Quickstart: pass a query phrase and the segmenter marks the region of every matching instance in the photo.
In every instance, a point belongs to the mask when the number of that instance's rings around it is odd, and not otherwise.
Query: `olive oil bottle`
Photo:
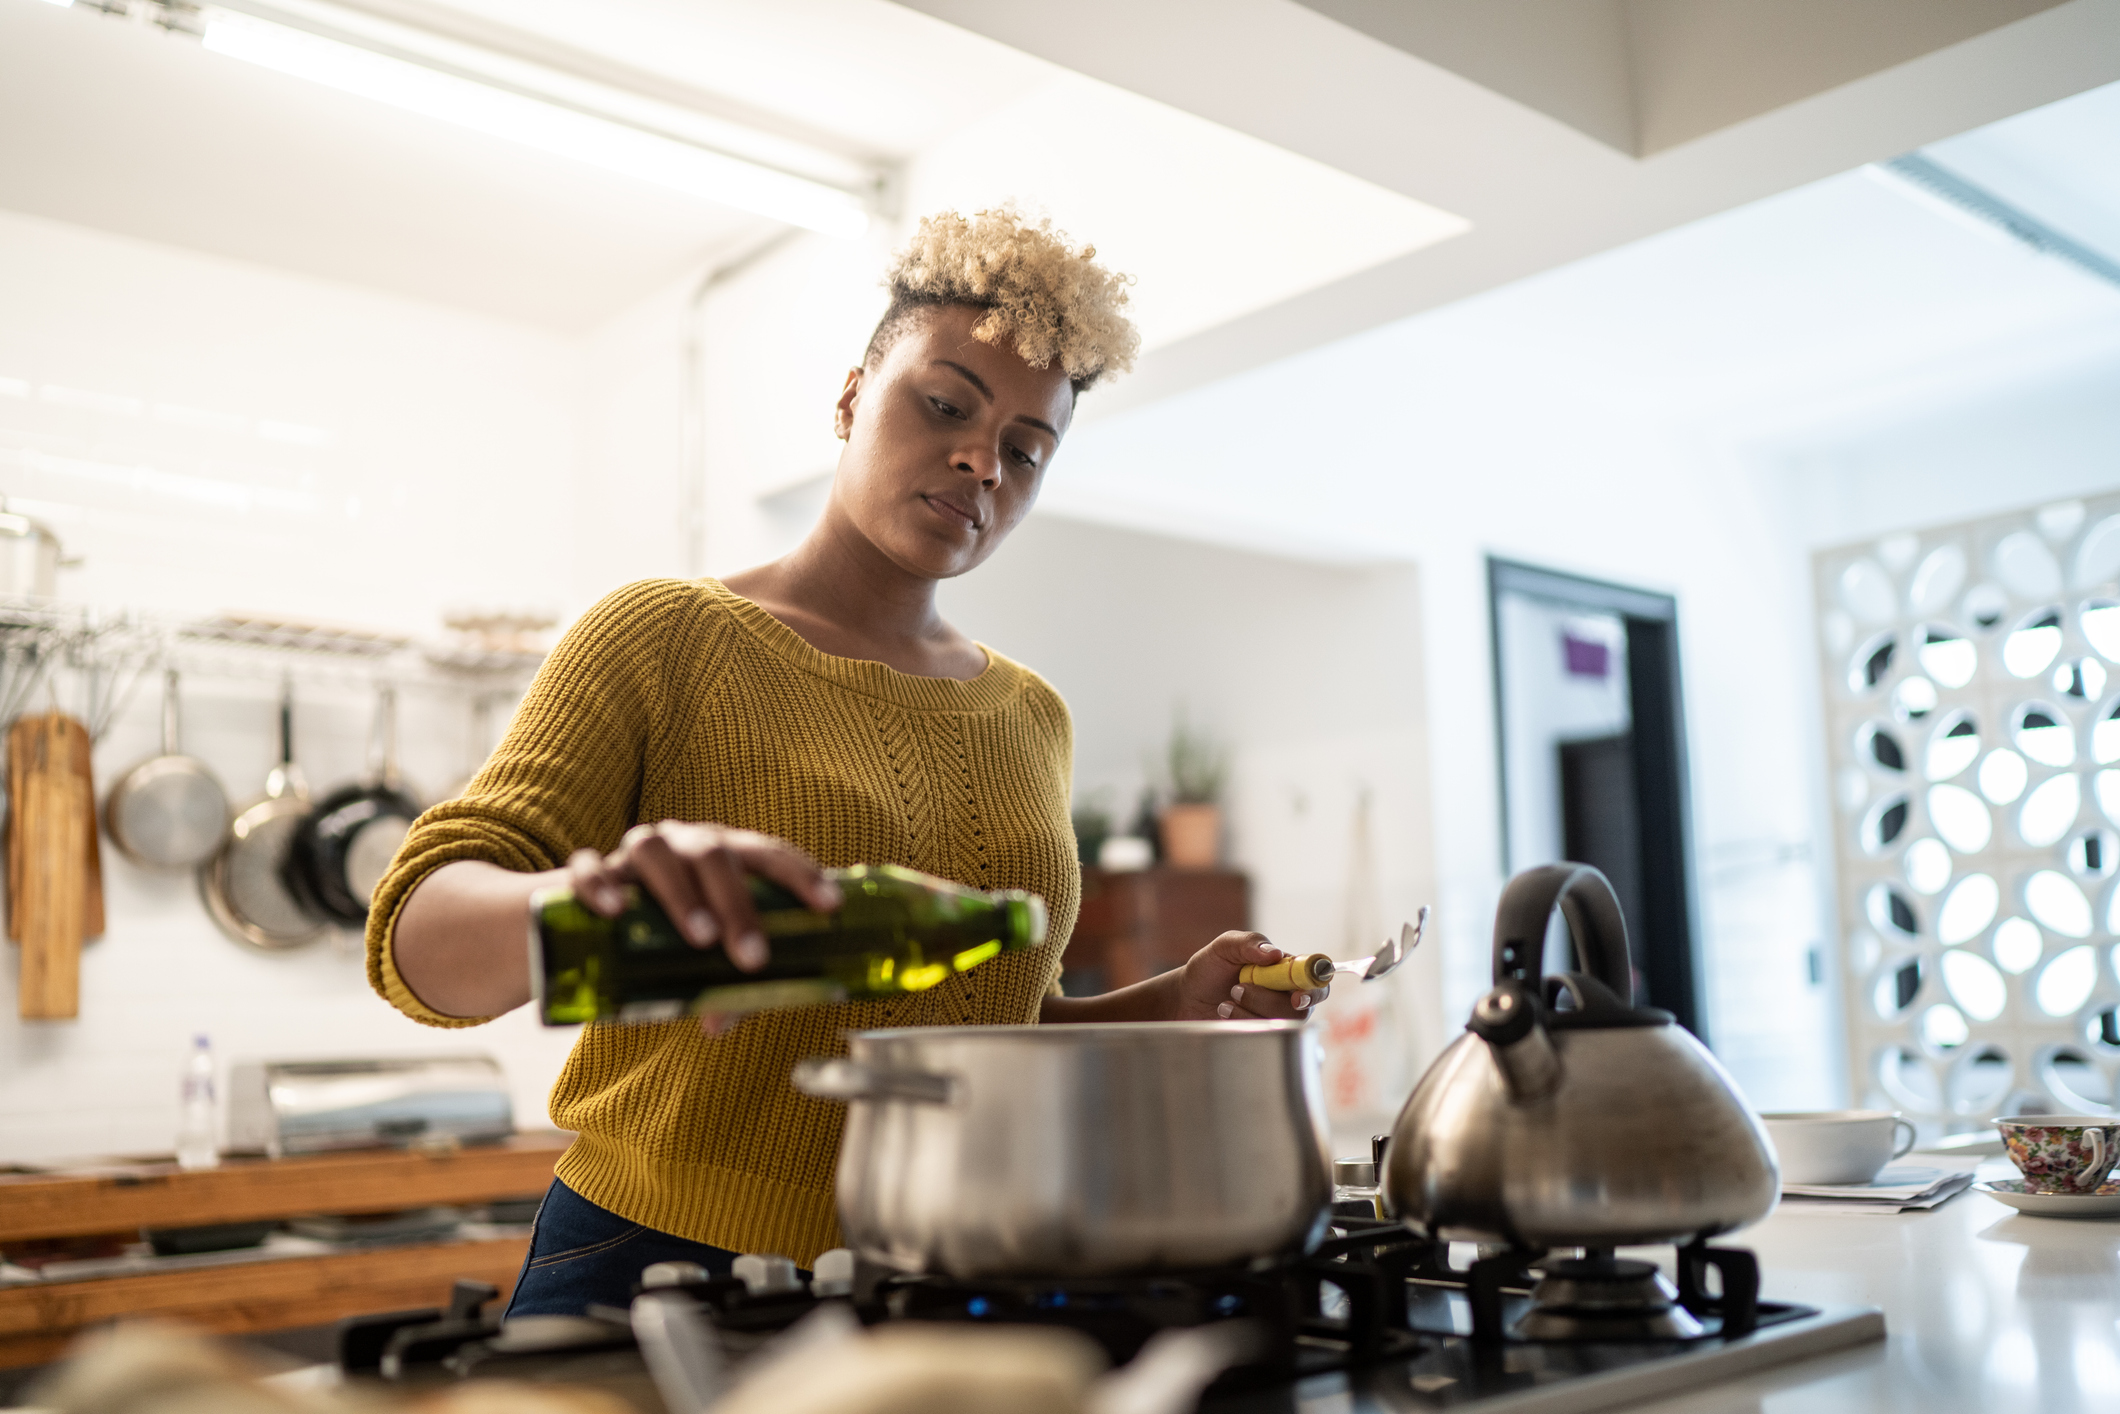
[[[547,1026],[604,1021],[666,1021],[688,1015],[726,1014],[922,991],[1001,953],[1037,946],[1045,940],[1047,924],[1044,900],[1020,890],[981,892],[899,866],[867,865],[825,871],[841,888],[844,904],[830,914],[811,910],[779,885],[753,875],[747,881],[772,955],[758,972],[743,972],[720,946],[696,948],[684,939],[656,900],[638,887],[629,888],[625,909],[614,919],[586,909],[564,886],[541,891],[531,899],[530,968],[536,1005]]]

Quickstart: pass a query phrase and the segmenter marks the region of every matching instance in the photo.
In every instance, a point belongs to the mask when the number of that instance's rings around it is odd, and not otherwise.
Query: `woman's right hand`
[[[638,883],[660,903],[682,935],[694,947],[724,946],[737,967],[755,972],[768,961],[767,943],[744,876],[754,873],[782,885],[812,908],[826,913],[841,907],[841,891],[807,853],[784,841],[759,833],[716,825],[665,820],[628,830],[618,848],[604,856],[591,849],[578,850],[568,861],[569,881],[577,897],[595,913],[614,918],[624,909],[624,884]]]

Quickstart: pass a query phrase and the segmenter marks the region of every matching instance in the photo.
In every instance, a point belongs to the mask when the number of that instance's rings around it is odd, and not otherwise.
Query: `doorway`
[[[1490,557],[1488,563],[1502,800],[1503,852],[1507,873],[1565,859],[1594,865],[1611,880],[1626,918],[1637,1002],[1664,1008],[1703,1041],[1707,1041],[1690,868],[1682,701],[1676,639],[1676,602],[1669,596]]]

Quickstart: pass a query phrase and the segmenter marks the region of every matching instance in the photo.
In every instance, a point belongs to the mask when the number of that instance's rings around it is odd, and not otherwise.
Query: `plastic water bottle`
[[[182,1078],[180,1119],[176,1142],[176,1156],[179,1167],[186,1170],[210,1169],[218,1166],[220,1159],[217,1143],[216,1122],[215,1063],[208,1035],[197,1034]]]

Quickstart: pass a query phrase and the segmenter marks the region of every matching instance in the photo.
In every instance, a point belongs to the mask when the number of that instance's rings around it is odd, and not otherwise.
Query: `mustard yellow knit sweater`
[[[416,1021],[460,1027],[491,1019],[446,1017],[424,1006],[398,975],[390,947],[395,918],[414,887],[440,865],[477,858],[520,872],[555,868],[580,846],[609,851],[633,824],[666,819],[720,822],[792,840],[828,866],[895,862],[980,888],[1025,888],[1047,899],[1051,926],[1045,946],[992,960],[929,991],[896,999],[766,1012],[711,1040],[692,1022],[585,1026],[550,1097],[551,1120],[579,1136],[558,1163],[558,1176],[583,1196],[638,1224],[732,1250],[783,1253],[804,1264],[839,1242],[832,1183],[844,1107],[798,1096],[787,1077],[800,1058],[844,1052],[843,1031],[882,1026],[1035,1023],[1075,920],[1080,883],[1067,807],[1073,738],[1065,703],[1039,676],[989,650],[989,667],[971,682],[909,676],[881,664],[824,655],[761,608],[714,581],[651,580],[627,586],[604,600],[571,629],[544,666],[496,752],[462,796],[432,808],[417,821],[373,898],[367,941],[369,980],[381,995]]]

